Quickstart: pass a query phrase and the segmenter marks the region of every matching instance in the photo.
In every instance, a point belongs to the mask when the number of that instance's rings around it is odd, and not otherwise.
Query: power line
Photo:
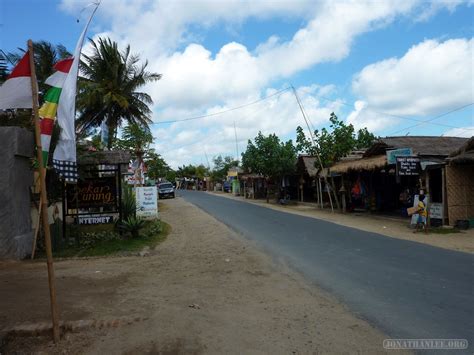
[[[451,125],[447,124],[439,123],[429,122],[430,120],[426,121],[409,117],[393,114],[381,111],[376,110],[369,107],[365,107],[364,110],[372,111],[373,112],[382,115],[401,119],[408,120],[421,123],[422,124],[427,122],[434,125],[443,126],[449,128],[454,128],[467,130],[465,128]],[[354,108],[354,104],[349,104],[342,101],[340,101],[328,98],[323,96],[317,95],[317,97],[330,102],[336,103],[353,108]],[[301,91],[304,92],[308,94],[313,94],[313,93],[307,90],[300,89],[297,91]],[[471,103],[466,105],[466,107],[470,105],[474,104],[474,103]]]
[[[222,114],[243,108],[249,106],[253,105],[268,99],[272,97],[280,94],[290,89],[291,89],[291,87],[287,87],[263,98],[259,99],[255,101],[251,102],[225,110],[209,114],[192,117],[181,119],[164,121],[154,122],[151,124],[166,124],[173,123],[182,122],[200,119],[214,116]]]
[[[422,121],[420,121],[420,123],[404,128],[400,130],[395,131],[390,134],[391,135],[397,134],[397,133],[405,131],[412,128],[417,127],[425,123],[432,123],[431,121],[435,120],[442,117],[452,113],[463,109],[472,105],[474,105],[474,102],[467,104],[453,109],[447,112],[438,115],[430,119]],[[469,130],[473,130],[472,128],[452,127],[459,129],[468,131]]]

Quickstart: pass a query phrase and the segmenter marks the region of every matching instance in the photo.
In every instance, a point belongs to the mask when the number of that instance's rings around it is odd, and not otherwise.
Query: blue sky
[[[157,149],[173,167],[187,163],[201,163],[206,153],[211,158],[219,154],[235,155],[235,133],[237,133],[239,150],[244,151],[247,139],[253,138],[260,129],[265,133],[276,133],[284,139],[294,138],[295,126],[304,124],[294,97],[289,90],[246,108],[202,119],[159,125],[160,121],[176,120],[218,112],[263,98],[290,85],[295,87],[314,126],[318,128],[325,126],[332,111],[357,128],[367,127],[378,135],[441,135],[472,136],[474,132],[473,105],[434,120],[436,116],[474,102],[473,51],[474,1],[441,0],[430,2],[418,0],[390,1],[237,1],[197,1],[103,0],[88,34],[89,38],[108,35],[123,46],[130,43],[133,51],[148,59],[150,69],[163,74],[163,80],[143,88],[154,98],[153,117]],[[90,0],[41,1],[37,0],[2,0],[0,10],[1,32],[1,49],[7,52],[23,46],[28,38],[63,44],[72,51],[91,8],[84,9]]]

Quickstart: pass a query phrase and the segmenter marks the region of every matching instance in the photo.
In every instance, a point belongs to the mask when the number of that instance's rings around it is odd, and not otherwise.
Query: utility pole
[[[291,87],[302,114],[309,132],[313,146],[317,149],[317,147],[313,134],[309,125],[309,122],[304,110],[302,104],[298,95],[294,87],[292,85]],[[331,194],[329,190],[329,184],[326,176],[323,176],[326,186],[328,186],[328,194],[330,202],[332,212],[334,212],[334,209]],[[323,165],[319,154],[316,149],[316,156],[320,166],[322,172],[324,170],[324,166]],[[322,193],[321,191],[321,195],[322,197]]]
[[[236,153],[236,160],[239,161],[239,155],[238,144],[237,140],[236,125],[234,120],[234,129],[235,137]]]

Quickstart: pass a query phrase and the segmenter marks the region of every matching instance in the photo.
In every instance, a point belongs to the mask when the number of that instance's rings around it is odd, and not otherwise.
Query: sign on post
[[[78,219],[78,224],[81,225],[89,225],[104,224],[108,224],[113,223],[113,216],[109,215],[101,215],[99,216],[79,216]]]
[[[116,177],[97,177],[95,178],[89,178],[78,181],[77,186],[73,185],[67,185],[66,193],[67,201],[67,209],[74,209],[78,208],[83,209],[94,207],[100,207],[113,206],[115,211],[117,204],[117,196]]]
[[[135,190],[137,210],[136,215],[143,218],[149,219],[158,218],[158,201],[157,186],[150,186],[148,187],[136,187]]]
[[[398,176],[417,176],[420,174],[421,170],[420,162],[420,158],[415,156],[396,156],[396,171]]]
[[[435,219],[443,219],[443,204],[441,203],[431,203],[429,207],[429,212],[430,218]]]
[[[413,156],[413,152],[412,148],[402,148],[398,149],[390,150],[386,151],[387,160],[387,164],[396,164],[396,157],[399,156]]]

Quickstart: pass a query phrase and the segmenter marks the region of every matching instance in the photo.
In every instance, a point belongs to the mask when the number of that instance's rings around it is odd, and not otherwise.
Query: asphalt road
[[[469,353],[473,353],[474,341],[474,255],[447,250],[404,240],[400,240],[315,219],[282,212],[201,192],[179,191],[179,195],[199,207],[278,258],[283,258],[288,265],[303,273],[307,279],[328,291],[345,304],[358,316],[367,320],[392,338],[455,339],[469,339]]]

